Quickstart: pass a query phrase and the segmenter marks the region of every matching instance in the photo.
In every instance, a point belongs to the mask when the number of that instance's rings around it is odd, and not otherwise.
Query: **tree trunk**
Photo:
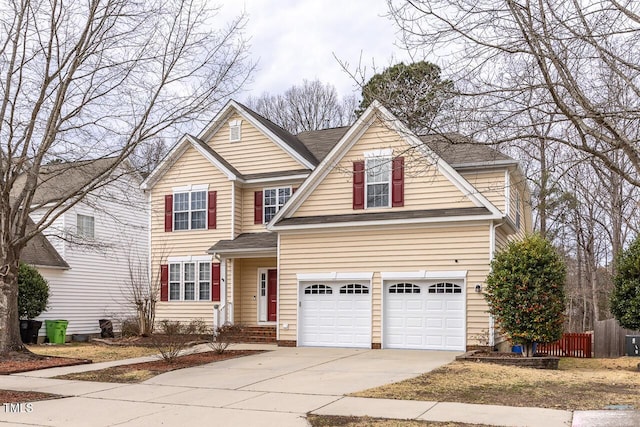
[[[548,193],[549,171],[547,170],[546,147],[546,142],[544,138],[540,138],[540,149],[539,153],[540,169],[540,186],[538,198],[539,232],[543,238],[547,238],[547,201]]]
[[[528,342],[523,344],[523,356],[526,357],[532,357],[534,356],[533,347],[534,343],[532,342]]]
[[[24,351],[25,349],[20,336],[18,309],[18,262],[17,257],[13,257],[9,255],[0,261],[0,302],[0,354],[17,351]]]

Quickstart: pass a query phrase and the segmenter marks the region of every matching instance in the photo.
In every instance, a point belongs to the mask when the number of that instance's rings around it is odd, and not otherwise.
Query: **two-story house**
[[[482,292],[493,254],[510,239],[517,238],[532,229],[528,189],[516,161],[487,146],[469,143],[454,135],[416,136],[377,102],[371,105],[352,126],[292,135],[241,104],[230,101],[198,136],[185,135],[141,186],[151,194],[151,268],[160,288],[161,301],[157,306],[156,319],[224,321],[275,328],[279,345],[463,350],[469,345],[482,344],[482,335],[492,341],[496,335]]]
[[[91,191],[77,204],[68,207],[68,197],[82,193],[97,174],[112,167],[117,158],[105,158],[71,163],[58,163],[42,166],[30,216],[35,223],[52,214],[57,216],[50,226],[31,240],[21,254],[21,261],[35,266],[49,284],[50,292],[48,307],[36,320],[50,320],[63,319],[68,321],[67,334],[100,334],[99,319],[112,319],[118,326],[118,321],[135,315],[135,305],[132,299],[133,286],[148,286],[148,278],[144,278],[148,259],[148,216],[145,195],[140,189],[141,178],[128,163],[121,165],[97,188]],[[43,326],[39,335],[46,335]]]

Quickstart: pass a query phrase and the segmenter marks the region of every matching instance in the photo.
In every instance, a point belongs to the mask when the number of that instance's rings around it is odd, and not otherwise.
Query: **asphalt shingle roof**
[[[278,222],[278,226],[297,225],[305,225],[331,223],[339,223],[368,221],[408,219],[447,217],[474,215],[487,215],[491,213],[489,210],[483,207],[474,207],[470,208],[433,209],[425,210],[399,211],[392,211],[368,213],[345,214],[339,215],[325,215],[305,217],[296,217],[283,219]]]
[[[20,260],[25,263],[38,266],[65,268],[70,268],[67,263],[47,239],[42,233],[39,233],[29,241],[21,253]],[[29,221],[27,229],[33,230],[34,225],[32,221]]]
[[[475,142],[459,134],[441,134],[436,135],[426,135],[418,137],[439,156],[446,162],[455,167],[460,164],[483,163],[490,163],[498,161],[508,161],[513,159],[498,151],[492,146]]]
[[[277,233],[267,232],[263,232],[261,233],[245,233],[238,235],[234,240],[220,240],[207,251],[208,253],[231,252],[272,249],[277,250]]]
[[[300,141],[297,137],[249,108],[239,103],[238,104],[240,105],[252,116],[284,142],[288,145],[301,156],[315,166],[319,165],[319,160],[312,153],[307,146]]]
[[[37,187],[32,203],[35,204],[43,204],[51,202],[56,202],[75,193],[80,191],[95,179],[96,175],[105,171],[111,167],[117,160],[117,158],[99,158],[101,159],[72,162],[57,163],[48,165],[43,165],[40,170]],[[27,174],[23,174],[15,181],[14,190],[15,194],[21,190],[26,182]]]
[[[349,127],[339,127],[337,128],[333,128],[314,131],[308,131],[297,134],[298,139],[310,150],[319,161],[322,161],[331,150],[344,135],[348,131]]]

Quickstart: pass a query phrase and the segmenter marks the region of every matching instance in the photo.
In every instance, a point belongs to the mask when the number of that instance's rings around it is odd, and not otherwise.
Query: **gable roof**
[[[311,152],[307,146],[300,141],[298,137],[293,135],[286,130],[267,119],[256,112],[241,104],[236,102],[236,104],[242,108],[247,114],[255,119],[267,129],[279,138],[296,152],[310,162],[313,166],[317,166],[319,163],[319,159]]]
[[[225,124],[227,119],[234,111],[250,123],[305,168],[312,169],[318,164],[318,161],[300,141],[293,135],[247,107],[231,99],[216,115],[209,124],[198,136],[201,140],[206,141]]]
[[[446,161],[413,133],[381,104],[375,100],[358,119],[343,135],[339,142],[333,147],[320,164],[287,203],[274,217],[268,225],[268,230],[277,229],[278,223],[284,219],[290,217],[302,204],[330,172],[333,167],[342,159],[359,139],[362,134],[373,124],[376,118],[382,120],[388,128],[394,131],[411,146],[431,161],[445,177],[463,193],[477,207],[484,207],[489,213],[497,218],[502,216],[499,210],[484,196],[480,193]]]
[[[113,166],[119,159],[115,157],[110,157],[99,159],[57,163],[41,166],[38,178],[38,184],[32,202],[33,204],[38,205],[59,201],[67,197],[73,193],[81,190],[95,179],[96,175],[104,172]],[[27,174],[22,174],[17,179],[13,188],[16,195],[22,189],[25,184],[27,178]]]
[[[260,115],[247,107],[231,99],[216,115],[213,119],[198,136],[187,134],[178,140],[158,165],[141,184],[141,188],[146,190],[152,188],[186,150],[190,145],[194,148],[225,174],[231,180],[238,180],[242,181],[254,179],[251,174],[243,175],[205,142],[218,130],[222,127],[230,115],[236,112],[258,129],[273,142],[281,148],[301,165],[301,169],[294,171],[298,174],[306,175],[320,163],[309,149],[295,136]]]

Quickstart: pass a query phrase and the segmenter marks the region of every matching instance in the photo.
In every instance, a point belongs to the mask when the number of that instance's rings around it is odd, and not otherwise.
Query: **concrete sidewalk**
[[[273,346],[258,346],[271,352],[174,371],[160,375],[140,384],[122,384],[59,380],[51,376],[152,359],[147,357],[100,364],[58,368],[0,377],[0,387],[5,389],[39,391],[70,396],[62,399],[34,402],[29,409],[24,407],[18,412],[0,409],[0,425],[75,426],[182,426],[186,425],[247,426],[307,426],[306,414],[357,416],[473,423],[501,426],[568,427],[572,425],[573,414],[569,411],[538,408],[523,408],[443,402],[429,402],[347,397],[348,393],[412,377],[451,362],[457,353],[420,351],[343,349],[280,348]],[[574,418],[574,426],[585,427],[609,425],[619,427],[639,424],[625,424],[636,413],[624,414],[619,411],[605,411],[594,418],[592,411],[584,411]],[[601,424],[614,417],[617,424]],[[257,349],[255,345],[233,347]]]

